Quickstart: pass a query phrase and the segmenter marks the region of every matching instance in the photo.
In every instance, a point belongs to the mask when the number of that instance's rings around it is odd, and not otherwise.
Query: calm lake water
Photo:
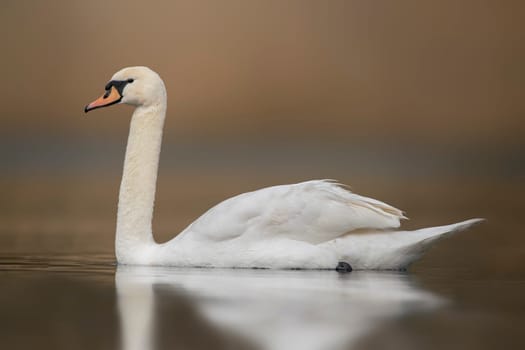
[[[525,284],[523,280],[500,280],[461,269],[421,268],[412,273],[390,272],[354,272],[342,275],[335,272],[157,268],[116,266],[112,255],[92,255],[4,256],[0,262],[0,274],[2,280],[0,334],[4,348],[9,349],[247,349],[400,349],[442,348],[467,349],[518,348],[524,344],[522,334],[523,328]]]
[[[485,223],[440,242],[407,272],[354,272],[342,275],[335,272],[154,268],[117,266],[113,253],[114,225],[120,171],[121,151],[105,160],[103,152],[98,152],[96,161],[115,165],[111,170],[67,168],[59,161],[60,176],[36,168],[26,169],[13,163],[12,174],[1,179],[0,218],[0,340],[2,349],[334,349],[501,349],[525,348],[525,233],[523,229],[522,200],[525,195],[522,166],[510,167],[503,178],[494,171],[499,163],[478,162],[459,175],[449,171],[436,172],[436,164],[423,157],[406,160],[397,167],[371,157],[350,161],[357,171],[333,165],[347,163],[334,158],[319,168],[311,168],[307,159],[298,171],[281,159],[278,170],[268,157],[267,168],[250,167],[263,161],[255,160],[244,168],[222,168],[211,176],[209,171],[184,172],[191,164],[161,166],[154,227],[156,239],[165,242],[213,204],[238,193],[269,185],[322,177],[333,177],[350,184],[356,192],[381,199],[405,210],[411,219],[403,224],[408,228],[451,223],[473,217],[486,217]],[[444,169],[459,169],[461,161],[449,165],[446,155],[441,158]],[[407,178],[404,168],[413,175]],[[299,171],[304,177],[294,176]]]

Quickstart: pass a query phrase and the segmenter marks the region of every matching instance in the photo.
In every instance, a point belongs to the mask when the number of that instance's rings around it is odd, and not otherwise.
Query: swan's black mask
[[[123,91],[126,85],[133,82],[133,79],[129,79],[125,80],[111,80],[105,87],[105,91],[104,95],[99,98],[86,106],[84,111],[87,112],[91,110],[112,105],[118,103],[122,100],[123,95]]]
[[[114,86],[122,97],[123,93],[123,91],[125,87],[131,81],[125,80],[112,80],[108,82],[108,83],[105,87],[106,93],[104,94],[109,96],[109,92],[110,92],[112,86]]]

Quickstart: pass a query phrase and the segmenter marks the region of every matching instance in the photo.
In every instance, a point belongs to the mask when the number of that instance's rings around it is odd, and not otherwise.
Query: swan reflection
[[[119,266],[116,273],[116,284],[122,331],[122,350],[135,350],[162,349],[165,341],[175,348],[212,348],[305,349],[330,349],[349,348],[362,336],[371,331],[384,320],[409,313],[433,309],[443,304],[444,300],[415,286],[408,275],[401,273],[367,272],[353,272],[349,274],[321,271],[228,270],[212,269],[178,269],[162,267],[141,267]]]

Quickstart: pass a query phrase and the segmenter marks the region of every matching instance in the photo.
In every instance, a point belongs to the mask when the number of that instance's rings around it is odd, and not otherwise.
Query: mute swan
[[[136,106],[131,121],[119,198],[116,233],[116,257],[119,264],[200,267],[228,267],[294,269],[403,269],[420,257],[429,244],[450,233],[462,230],[482,220],[473,219],[450,225],[410,231],[396,231],[404,217],[401,211],[383,202],[355,194],[332,181],[320,180],[270,187],[236,196],[222,202],[209,210],[173,239],[163,244],[155,243],[152,232],[152,221],[157,174],[163,127],[167,105],[167,96],[164,84],[159,75],[147,67],[128,67],[116,72],[105,87],[105,94],[86,106],[85,112],[119,103]]]

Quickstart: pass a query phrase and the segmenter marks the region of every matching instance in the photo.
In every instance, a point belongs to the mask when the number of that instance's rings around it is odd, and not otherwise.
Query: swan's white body
[[[401,211],[385,203],[355,194],[330,181],[321,180],[271,187],[233,197],[212,208],[169,242],[160,245],[154,241],[151,226],[162,134],[167,102],[164,84],[156,73],[145,67],[130,67],[117,72],[111,80],[117,84],[133,79],[122,88],[120,99],[105,105],[121,102],[137,106],[132,117],[119,199],[116,238],[116,257],[120,264],[215,267],[334,269],[340,261],[348,262],[354,269],[403,269],[420,257],[430,243],[445,235],[468,227],[482,219],[474,219],[455,224],[412,231],[395,231],[404,217]],[[99,100],[87,106],[86,110],[103,106]]]

